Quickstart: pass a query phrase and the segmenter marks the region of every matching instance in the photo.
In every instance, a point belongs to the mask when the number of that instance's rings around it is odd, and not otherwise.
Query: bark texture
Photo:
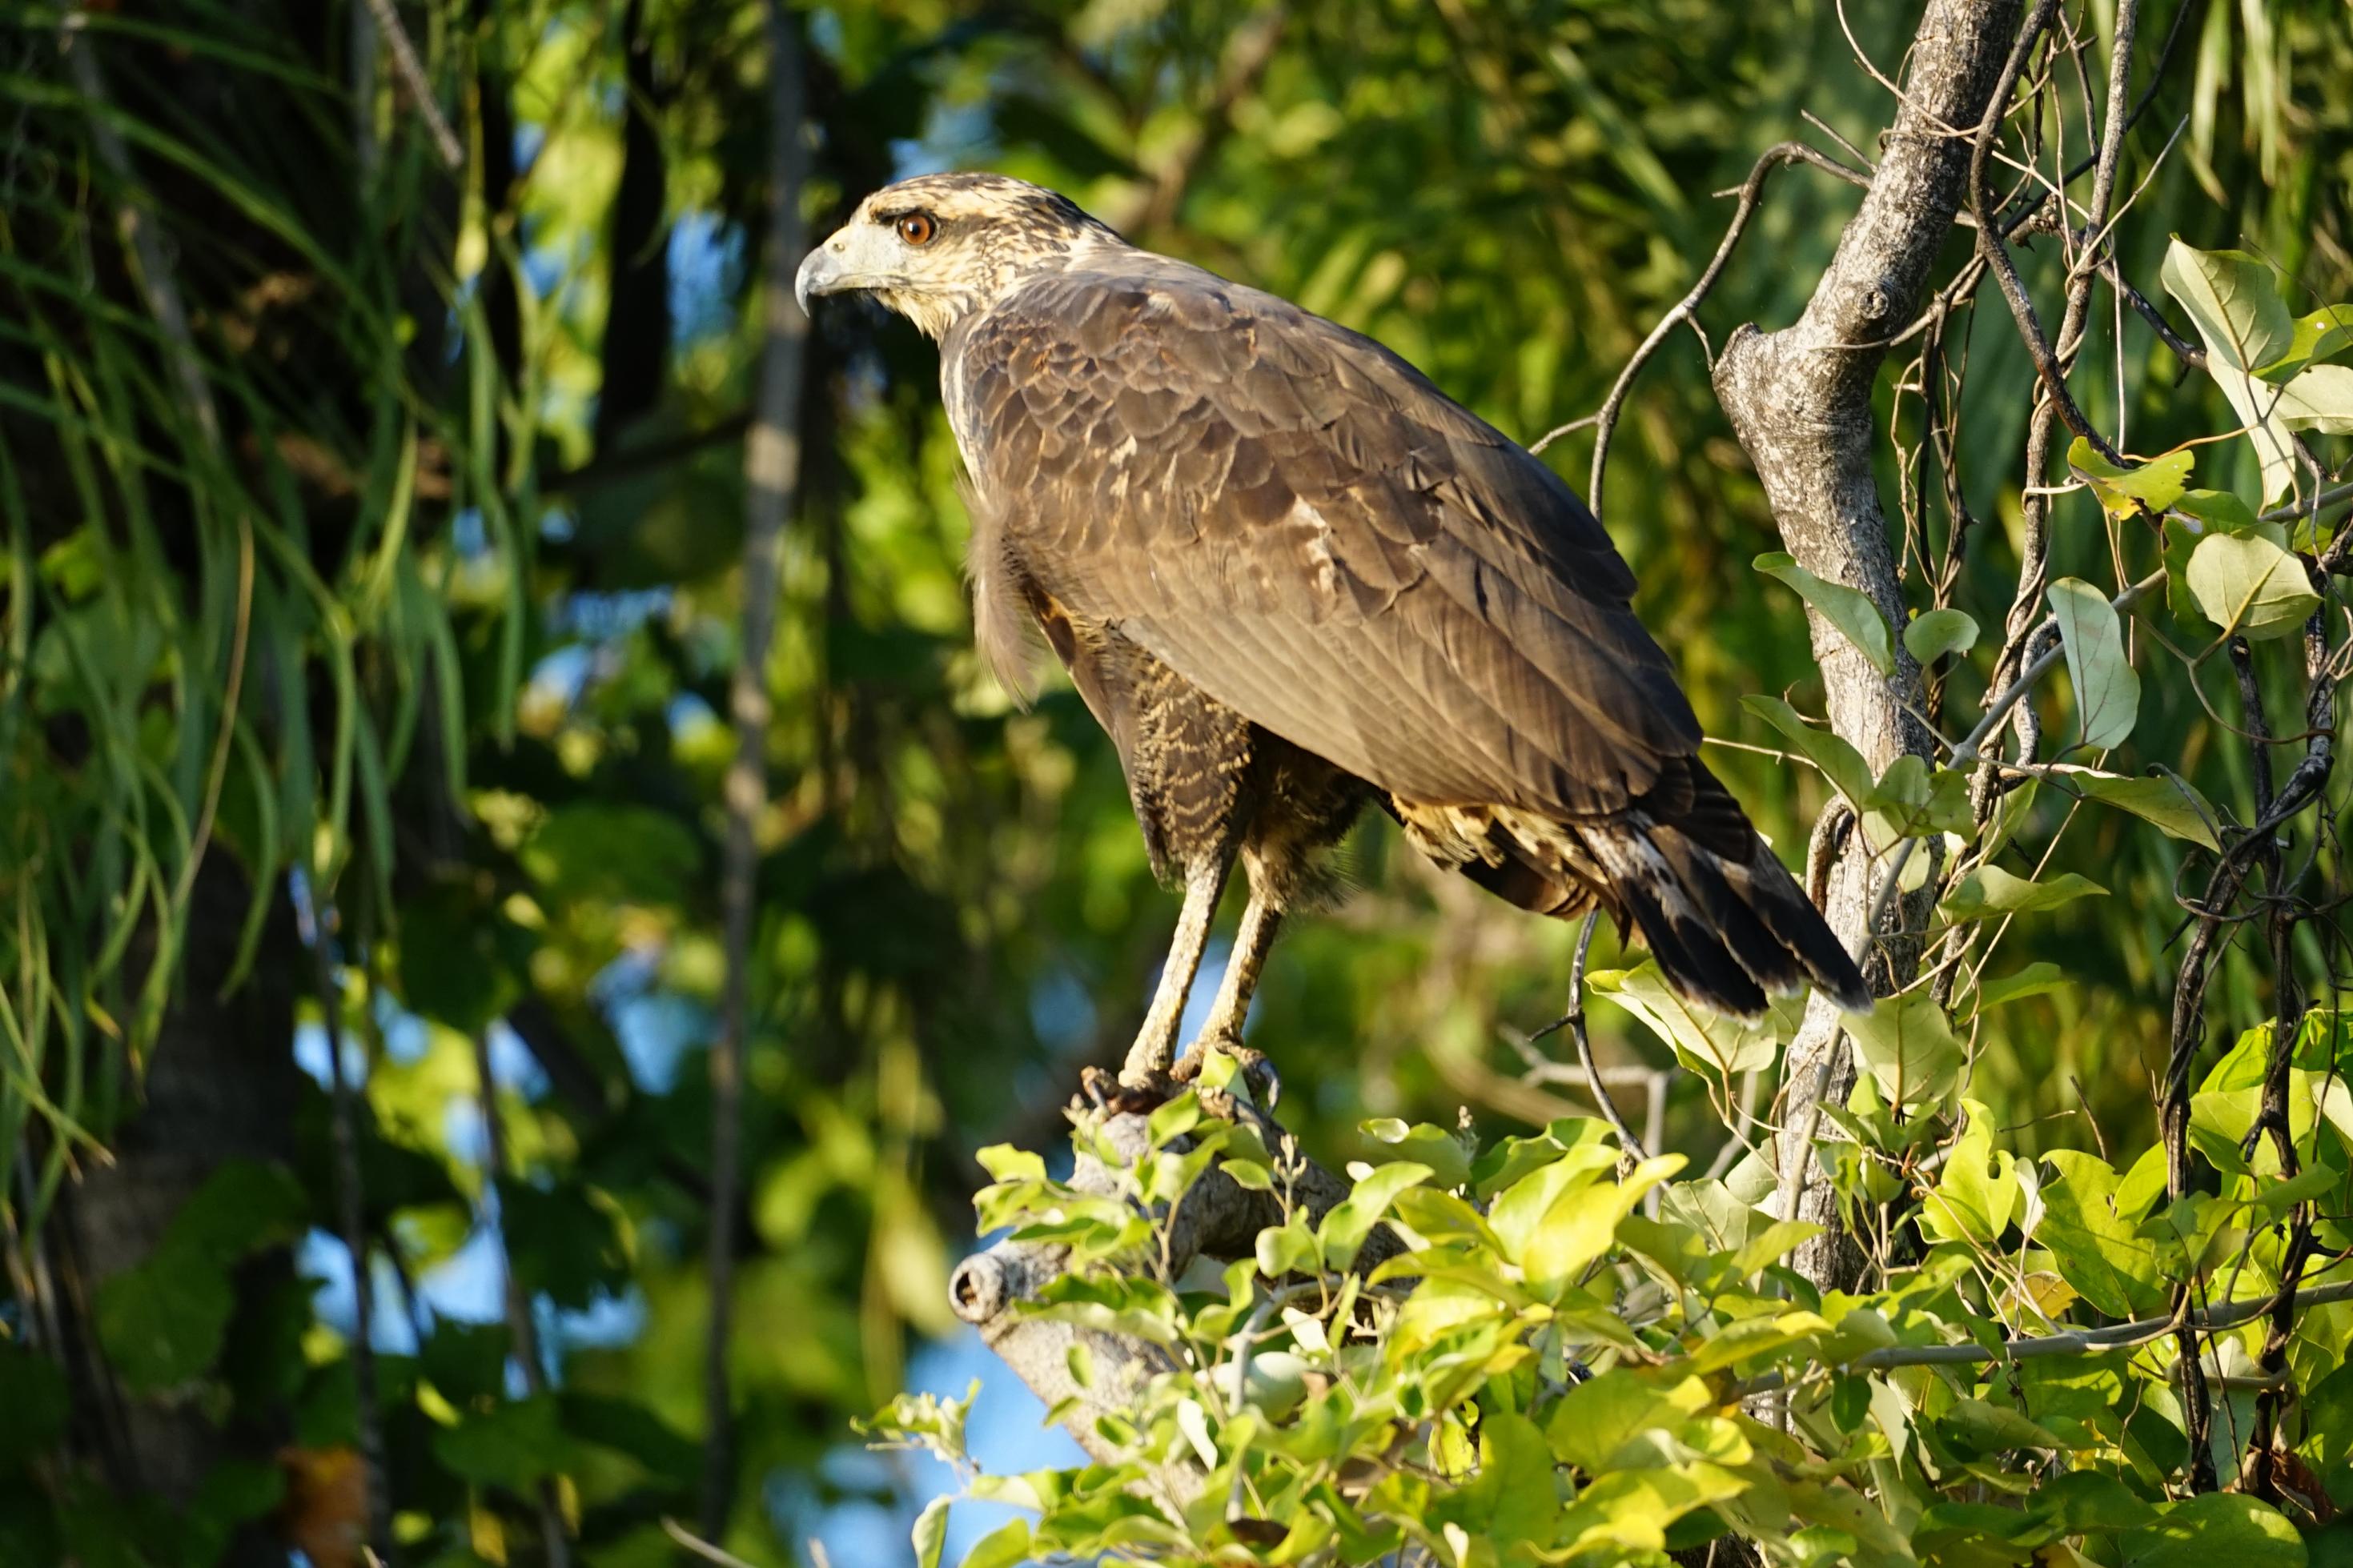
[[[1869,190],[1799,321],[1770,333],[1745,324],[1729,339],[1714,372],[1716,393],[1759,476],[1788,551],[1810,573],[1867,593],[1895,628],[1905,624],[1894,555],[1873,469],[1873,392],[1889,339],[1912,319],[1964,197],[1973,130],[1996,86],[2021,18],[2020,0],[1931,0],[1912,45],[1903,100]],[[1803,1162],[1810,1176],[1799,1192],[1796,1216],[1827,1227],[1795,1257],[1799,1270],[1820,1285],[1850,1283],[1858,1257],[1840,1228],[1834,1194],[1811,1178],[1813,1104],[1842,1101],[1854,1078],[1835,1006],[1817,995],[1786,1060],[1776,1151],[1782,1170]],[[1930,755],[1932,737],[1906,710],[1918,708],[1920,670],[1898,641],[1894,675],[1884,679],[1826,619],[1809,612],[1831,723],[1879,772],[1905,752]],[[1857,833],[1830,871],[1824,913],[1883,994],[1916,963],[1916,945],[1898,942],[1866,951],[1878,872]]]

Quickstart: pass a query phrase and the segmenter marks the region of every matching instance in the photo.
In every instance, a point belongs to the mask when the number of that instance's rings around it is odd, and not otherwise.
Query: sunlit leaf
[[[2194,448],[2183,447],[2150,459],[2136,468],[2120,468],[2106,461],[2083,437],[2077,437],[2068,451],[2068,466],[2086,481],[2109,515],[2121,519],[2158,514],[2176,503],[2185,490],[2195,458]]]
[[[2216,535],[2201,540],[2189,559],[2187,583],[2201,611],[2226,635],[2235,633],[2255,640],[2289,635],[2298,630],[2319,603],[2302,564],[2274,540],[2260,534]]]

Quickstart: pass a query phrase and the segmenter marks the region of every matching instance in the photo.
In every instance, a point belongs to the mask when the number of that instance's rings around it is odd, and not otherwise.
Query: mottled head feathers
[[[1060,269],[1073,256],[1122,246],[1113,232],[1056,192],[1005,176],[980,172],[920,175],[887,186],[866,198],[848,223],[809,255],[799,268],[795,286],[805,310],[810,295],[865,290],[935,338],[1040,271]]]

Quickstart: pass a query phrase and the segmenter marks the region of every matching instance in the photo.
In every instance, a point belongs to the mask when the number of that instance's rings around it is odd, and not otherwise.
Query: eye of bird
[[[894,225],[897,234],[908,246],[919,247],[927,244],[935,237],[937,226],[934,219],[928,213],[912,212],[899,216]]]

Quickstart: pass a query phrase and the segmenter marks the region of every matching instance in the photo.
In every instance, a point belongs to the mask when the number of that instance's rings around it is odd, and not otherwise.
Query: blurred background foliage
[[[0,23],[0,1100],[9,1300],[0,1318],[0,1559],[18,1563],[356,1562],[364,1466],[384,1466],[403,1561],[460,1563],[672,1560],[663,1518],[693,1519],[702,1454],[711,1046],[726,966],[717,890],[743,574],[744,430],[765,332],[757,290],[776,59],[756,0],[111,0],[9,5]],[[942,1479],[845,1448],[849,1422],[912,1380],[956,1390],[987,1358],[952,1332],[944,1280],[968,1241],[977,1145],[1050,1142],[1079,1067],[1114,1058],[1141,1015],[1174,910],[1149,875],[1112,752],[1066,688],[1018,711],[975,664],[960,574],[964,528],[930,347],[895,320],[825,310],[806,352],[800,486],[784,551],[750,973],[744,1243],[730,1378],[740,1433],[722,1545],[755,1563],[905,1552],[904,1521]],[[1812,115],[1866,153],[1890,107],[1852,51],[1891,71],[1916,18],[1909,5],[1443,0],[1282,5],[861,0],[794,7],[811,161],[795,200],[816,232],[891,176],[982,165],[1056,185],[1144,242],[1279,292],[1381,338],[1523,440],[1595,409],[1630,350],[1705,265],[1748,164]],[[1569,935],[1428,873],[1378,824],[1346,847],[1351,892],[1276,956],[1252,1027],[1284,1072],[1286,1120],[1336,1166],[1367,1116],[1538,1125],[1577,1101],[1524,1079],[1508,1038],[1559,1010]],[[2353,297],[2353,12],[2338,0],[2190,0],[2147,112],[2179,137],[2119,236],[2123,269],[2149,293],[2167,236],[2259,250],[2284,268],[2293,310]],[[1747,568],[1777,538],[1687,336],[1647,371],[1615,447],[1608,520],[1712,734],[1767,745],[1743,694],[1820,703],[1798,602]],[[2026,1149],[2146,1140],[2168,996],[2177,845],[2112,814],[2064,840],[2057,860],[2114,890],[2042,921],[2029,958],[2058,960],[2070,984],[1987,1019],[1973,1086]],[[1710,336],[1797,312],[1855,198],[1844,185],[1787,172],[1702,319]],[[2232,423],[2143,332],[2100,319],[2086,354],[2092,417],[2151,452]],[[2006,320],[1976,338],[1957,468],[1970,510],[2016,528],[2029,372]],[[2181,680],[2150,682],[2134,745],[2245,815],[2244,759]],[[1819,779],[1728,743],[1711,759],[1791,855],[1826,795]],[[1667,1145],[1712,1154],[1722,1132],[1691,1077],[1663,1077]],[[2062,501],[2054,570],[2112,576],[2094,504]],[[1955,600],[1997,620],[2016,561],[1999,538],[1978,546]],[[1017,1461],[1056,1451],[1009,1379],[996,1418]],[[460,158],[446,162],[382,13],[398,17]],[[2217,981],[2218,1028],[2267,1016],[2258,969]],[[1658,1043],[1603,1008],[1605,1058],[1662,1067]],[[2201,484],[2240,479],[2238,445],[2200,449]],[[1590,434],[1549,449],[1581,485]],[[2174,17],[2143,26],[2146,75]]]

